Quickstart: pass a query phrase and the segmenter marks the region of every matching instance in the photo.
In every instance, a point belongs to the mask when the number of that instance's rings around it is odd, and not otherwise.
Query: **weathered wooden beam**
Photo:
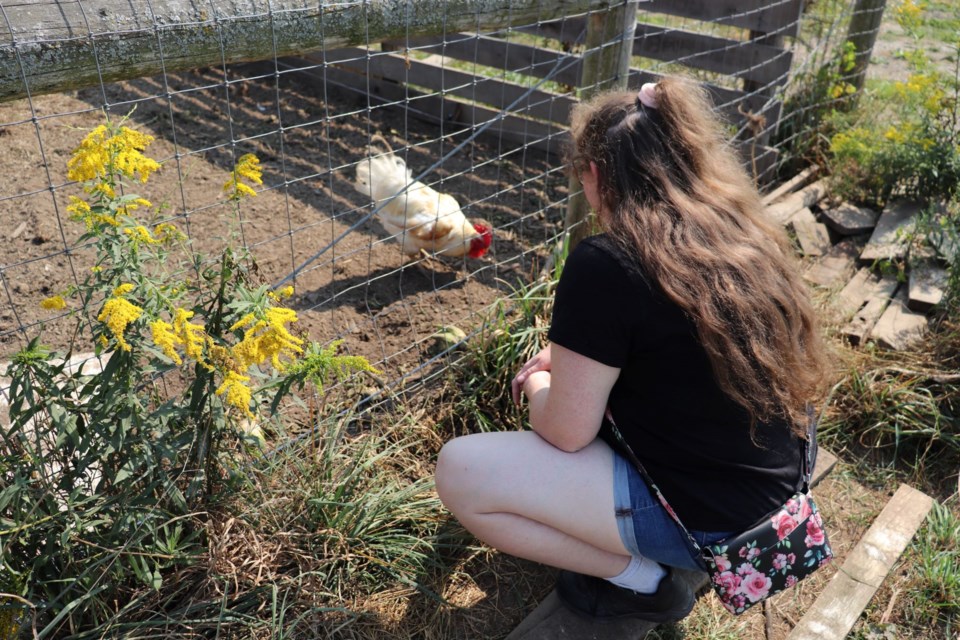
[[[789,0],[773,3],[763,0],[685,0],[681,3],[674,0],[654,0],[640,4],[641,12],[660,13],[685,18],[719,23],[765,33],[786,36],[796,35],[799,29],[799,21],[803,4],[802,0]]]
[[[817,599],[790,634],[787,640],[841,640],[847,636],[865,608],[933,506],[933,498],[906,485],[902,485],[897,491]]]
[[[606,8],[606,0],[555,0],[547,5],[537,0],[368,0],[361,2],[310,2],[306,0],[226,0],[216,5],[192,0],[92,0],[81,2],[27,0],[5,4],[0,29],[0,102],[38,94],[49,93],[178,70],[295,55],[314,50],[348,47],[415,34],[440,34],[466,30],[492,30]]]

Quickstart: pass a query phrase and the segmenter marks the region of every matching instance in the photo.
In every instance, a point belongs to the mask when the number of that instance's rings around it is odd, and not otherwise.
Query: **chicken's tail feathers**
[[[394,152],[392,146],[385,136],[379,133],[375,133],[371,135],[368,145],[370,151],[370,155],[372,155],[376,152],[375,145],[381,145],[383,150],[388,154],[393,154]]]

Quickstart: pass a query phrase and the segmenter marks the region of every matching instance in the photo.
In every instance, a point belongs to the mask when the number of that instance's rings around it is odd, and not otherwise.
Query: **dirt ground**
[[[481,259],[441,259],[410,265],[374,217],[348,233],[347,229],[370,211],[369,204],[352,186],[355,164],[367,155],[367,143],[373,133],[386,135],[416,176],[450,151],[470,133],[421,123],[399,108],[368,107],[367,98],[298,74],[282,74],[275,80],[272,63],[183,73],[40,97],[0,105],[0,218],[4,223],[0,229],[0,360],[6,359],[42,328],[45,344],[64,349],[73,335],[75,319],[41,310],[37,303],[77,282],[92,263],[91,252],[76,248],[82,225],[67,218],[68,196],[80,193],[77,185],[66,184],[66,162],[84,135],[104,120],[101,108],[107,103],[113,120],[131,111],[133,127],[157,137],[148,154],[164,163],[163,170],[138,190],[147,199],[170,206],[164,215],[187,231],[197,252],[212,257],[225,244],[248,247],[264,283],[276,283],[301,267],[292,304],[308,337],[323,343],[343,337],[346,352],[367,357],[391,379],[429,360],[434,335],[440,327],[453,325],[467,331],[479,323],[478,312],[532,275],[562,228],[566,182],[556,158],[487,136],[476,139],[424,180],[457,197],[467,217],[485,219],[496,227],[490,252]],[[236,157],[250,151],[258,155],[264,170],[264,191],[240,204],[239,218],[220,192]]]

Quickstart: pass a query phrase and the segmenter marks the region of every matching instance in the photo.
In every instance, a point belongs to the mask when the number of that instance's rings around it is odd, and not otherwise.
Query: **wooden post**
[[[847,34],[847,41],[853,43],[856,54],[855,63],[850,77],[846,79],[858,92],[862,89],[874,45],[879,32],[887,0],[856,0]]]
[[[601,10],[591,13],[588,17],[585,45],[586,49],[581,66],[580,89],[580,100],[587,100],[601,91],[616,88],[626,88],[628,79],[637,17],[637,0],[626,0],[620,4],[605,11]],[[576,176],[570,176],[569,191],[572,195],[569,200],[565,221],[565,228],[570,236],[570,251],[590,232],[586,220],[590,208],[583,193],[581,184]]]

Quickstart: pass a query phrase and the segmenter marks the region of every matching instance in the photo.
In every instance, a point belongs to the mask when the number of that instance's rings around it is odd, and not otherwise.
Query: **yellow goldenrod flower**
[[[897,144],[902,144],[906,141],[906,137],[903,132],[899,130],[894,126],[890,126],[887,130],[884,135],[885,139],[889,140]]]
[[[135,244],[157,244],[160,242],[155,239],[145,227],[141,225],[140,225],[122,230],[133,240]]]
[[[131,348],[124,338],[124,333],[127,327],[142,315],[143,309],[120,297],[112,297],[106,301],[97,319],[108,327],[122,350],[130,352]]]
[[[99,191],[108,197],[115,197],[112,186],[106,181],[118,173],[132,179],[137,178],[142,183],[146,182],[150,174],[160,169],[160,164],[141,153],[154,141],[153,137],[122,126],[118,128],[113,126],[99,125],[81,141],[68,162],[68,177],[72,180],[84,182],[99,180],[98,184],[89,187],[89,192]]]
[[[67,212],[70,213],[70,218],[74,220],[85,220],[87,216],[91,213],[91,207],[86,201],[76,196],[70,196],[70,203],[66,208]]]
[[[170,223],[159,223],[154,229],[154,235],[158,241],[164,244],[168,244],[182,241],[186,239],[186,235],[181,232],[176,226]]]
[[[227,371],[223,382],[220,387],[216,390],[216,395],[224,395],[224,400],[227,404],[240,410],[250,418],[254,417],[250,409],[250,402],[252,398],[252,392],[244,383],[250,380],[249,376],[245,376],[233,371]]]
[[[135,285],[128,283],[122,283],[113,290],[112,295],[114,297],[119,297],[131,292],[135,289]]]
[[[150,322],[151,334],[154,344],[161,348],[164,354],[177,365],[182,364],[182,360],[176,350],[176,346],[183,344],[183,340],[174,332],[171,324],[160,319]]]
[[[223,192],[232,200],[238,200],[246,196],[255,196],[256,192],[253,188],[241,181],[241,177],[257,185],[262,185],[262,173],[259,163],[259,159],[253,154],[245,154],[239,158],[229,180],[223,186]]]
[[[67,307],[66,302],[62,296],[57,295],[55,296],[49,297],[40,302],[41,308],[48,310],[62,310]]]
[[[146,207],[151,207],[152,203],[145,199],[139,197],[135,199],[117,207],[117,212],[121,214],[128,215],[132,211],[138,210],[141,206]]]
[[[98,273],[102,272],[103,268],[102,266],[94,266],[89,269],[93,273]]]
[[[201,364],[208,367],[203,358],[203,347],[206,342],[206,338],[203,325],[190,323],[189,320],[194,316],[194,312],[186,310],[178,307],[175,312],[173,323],[173,331],[178,335],[184,346],[184,351],[186,355]]]
[[[251,365],[259,365],[268,359],[276,370],[283,371],[285,367],[282,358],[294,358],[302,352],[303,341],[289,333],[286,324],[298,321],[295,311],[281,307],[273,307],[266,310],[264,319],[257,320],[253,314],[247,314],[231,327],[231,332],[241,328],[246,329],[242,340],[233,347],[232,354],[234,358],[244,370]]]

